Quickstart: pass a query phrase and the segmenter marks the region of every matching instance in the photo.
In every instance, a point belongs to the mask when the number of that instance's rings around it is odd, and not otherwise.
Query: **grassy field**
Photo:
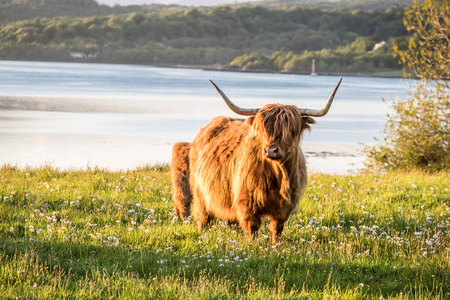
[[[249,239],[241,230],[229,228],[225,223],[217,222],[211,229],[199,234],[193,220],[184,221],[172,217],[172,204],[169,172],[167,167],[142,168],[126,172],[112,172],[96,169],[81,171],[60,171],[46,167],[22,170],[4,166],[0,171],[0,299],[171,299],[330,299],[450,299],[450,177],[448,173],[430,175],[421,173],[403,174],[339,176],[311,175],[304,199],[284,230],[281,243],[272,246],[266,222],[255,240]]]

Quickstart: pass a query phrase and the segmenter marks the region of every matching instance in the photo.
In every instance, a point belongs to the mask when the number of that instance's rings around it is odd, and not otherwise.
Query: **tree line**
[[[152,11],[169,10],[184,10],[188,8],[174,5],[151,4],[147,5],[136,5],[122,6],[116,5],[112,7],[105,5],[101,5],[94,0],[0,0],[0,24],[6,24],[22,20],[38,18],[46,18],[62,16],[82,17],[99,16],[105,16],[113,14],[121,14],[137,12],[146,13]]]
[[[407,41],[405,37],[393,38],[390,39],[390,44],[383,42],[377,43],[370,37],[359,37],[352,43],[345,46],[340,46],[336,49],[325,49],[314,51],[310,51],[306,50],[299,54],[282,49],[274,52],[266,56],[260,52],[238,56],[228,64],[222,67],[223,69],[252,70],[263,70],[277,72],[310,73],[312,69],[312,61],[315,60],[315,71],[318,73],[356,73],[364,75],[370,74],[399,75],[400,71],[399,64],[394,55],[392,44],[399,45],[406,45]],[[374,46],[378,43],[378,47]]]
[[[279,71],[289,69],[302,71],[307,64],[310,69],[310,57],[317,57],[318,70],[327,71],[350,71],[365,68],[398,68],[398,63],[390,56],[389,51],[399,38],[408,34],[402,23],[403,10],[399,8],[369,11],[345,9],[323,10],[316,8],[288,7],[273,9],[260,6],[220,6],[209,8],[192,8],[188,10],[170,9],[155,10],[145,13],[112,14],[105,16],[78,17],[68,16],[29,19],[6,24],[0,27],[0,58],[13,59],[73,60],[70,52],[80,52],[91,55],[96,61],[107,62],[150,64],[175,64],[198,65],[227,64],[234,68],[256,68],[262,66],[266,69]],[[389,44],[383,51],[373,52],[371,46],[384,40]],[[66,0],[85,5],[93,5],[86,0]],[[244,62],[246,57],[258,63]],[[43,1],[63,1],[61,0],[39,0]],[[265,61],[262,65],[257,61]]]

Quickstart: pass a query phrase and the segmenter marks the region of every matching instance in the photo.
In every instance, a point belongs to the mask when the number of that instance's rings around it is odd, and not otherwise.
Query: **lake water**
[[[112,169],[125,169],[143,165],[170,161],[171,146],[178,141],[191,141],[201,127],[214,117],[220,115],[234,116],[208,81],[210,78],[240,107],[261,107],[268,103],[294,104],[300,107],[321,109],[340,78],[336,76],[313,76],[224,72],[131,65],[5,61],[0,61],[0,159],[1,164],[11,164],[21,166],[35,166],[48,163],[61,168],[96,166]],[[361,163],[361,155],[354,154],[359,143],[370,143],[383,127],[382,123],[389,107],[381,98],[392,99],[405,96],[409,83],[399,79],[352,77],[344,77],[329,114],[317,120],[310,133],[305,133],[302,147],[306,150],[309,163],[317,160],[317,165],[310,166],[311,170],[337,172],[353,163]]]

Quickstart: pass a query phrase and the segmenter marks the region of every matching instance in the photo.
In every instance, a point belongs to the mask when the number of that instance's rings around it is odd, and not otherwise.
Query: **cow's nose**
[[[272,146],[274,147],[271,147],[265,148],[265,153],[266,157],[274,159],[280,158],[280,152],[278,147]]]

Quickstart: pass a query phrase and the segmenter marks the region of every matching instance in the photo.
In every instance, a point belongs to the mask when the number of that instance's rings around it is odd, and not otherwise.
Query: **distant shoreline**
[[[41,62],[68,63],[76,63],[99,64],[109,64],[126,65],[149,66],[165,68],[195,69],[207,71],[229,72],[248,73],[274,74],[289,75],[310,75],[310,72],[292,71],[276,71],[261,69],[243,69],[227,68],[222,65],[218,66],[204,65],[194,65],[172,64],[136,64],[132,63],[110,62],[103,62],[88,60],[85,61],[81,60],[64,61],[50,60],[32,60],[0,58],[0,60],[7,61]],[[345,76],[358,77],[381,78],[405,78],[404,76],[396,74],[381,74],[375,73],[369,74],[338,72],[315,72],[319,76]]]
[[[263,69],[245,69],[227,68],[223,66],[214,66],[192,65],[186,65],[178,64],[176,65],[163,64],[159,65],[150,65],[156,67],[176,68],[187,69],[199,69],[207,71],[229,72],[248,73],[273,74],[288,75],[304,75],[308,76],[312,74],[310,72],[294,71],[275,71]],[[394,74],[381,74],[377,73],[367,74],[356,73],[338,72],[316,72],[317,76],[344,76],[359,77],[382,78],[407,78],[402,75]],[[402,70],[397,72],[403,72]],[[385,71],[388,73],[390,71]]]
[[[280,72],[267,70],[257,69],[242,69],[224,68],[204,67],[200,69],[211,71],[235,72],[250,73],[276,74],[295,75],[312,75],[308,72],[294,71],[282,71]],[[341,72],[316,72],[315,74],[318,76],[344,76],[361,77],[365,77],[394,78],[405,78],[404,76],[394,75],[370,74],[347,73]],[[182,68],[190,68],[187,66],[176,66]]]

